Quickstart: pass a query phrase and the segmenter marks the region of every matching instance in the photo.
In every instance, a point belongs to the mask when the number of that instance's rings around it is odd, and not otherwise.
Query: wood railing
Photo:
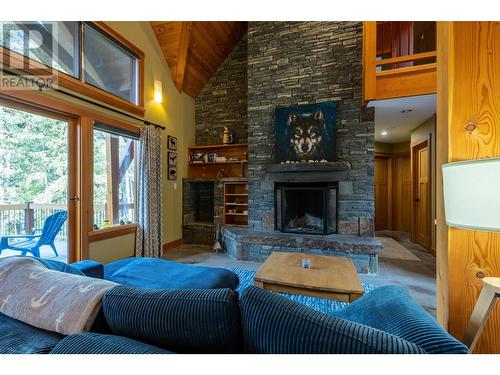
[[[377,52],[377,29],[377,22],[364,22],[363,33],[363,97],[364,101],[385,99],[419,95],[431,94],[436,92],[436,51],[429,51],[418,53],[413,53],[401,56],[396,56],[384,57],[385,54]]]
[[[29,202],[21,204],[0,204],[0,235],[18,235],[29,234],[34,228],[42,228],[47,217],[58,211],[68,210],[66,204],[40,204]],[[134,219],[134,214],[135,208],[133,203],[129,204],[120,203],[120,217],[126,218],[131,221]],[[105,205],[94,205],[94,222],[100,227],[106,217],[106,209]],[[57,236],[60,238],[67,238],[67,221]]]

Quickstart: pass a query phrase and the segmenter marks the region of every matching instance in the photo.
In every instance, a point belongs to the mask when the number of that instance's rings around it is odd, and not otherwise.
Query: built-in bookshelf
[[[230,177],[247,177],[247,148],[247,144],[231,144],[227,145],[192,146],[188,148],[189,157],[188,172],[189,178],[211,178],[220,179]]]
[[[244,179],[237,181],[225,182],[224,185],[224,225],[229,226],[248,226],[248,181]]]

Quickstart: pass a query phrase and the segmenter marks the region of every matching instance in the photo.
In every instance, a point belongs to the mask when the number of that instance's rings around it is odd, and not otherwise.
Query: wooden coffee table
[[[345,302],[351,302],[363,295],[364,291],[351,259],[339,257],[314,255],[299,253],[273,252],[264,263],[254,276],[254,286],[272,291],[304,295],[308,296],[341,300]],[[311,265],[308,270],[301,267],[303,257],[311,259]]]

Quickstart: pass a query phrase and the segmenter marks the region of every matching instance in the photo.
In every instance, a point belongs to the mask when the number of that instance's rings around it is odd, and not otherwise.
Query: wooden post
[[[107,170],[107,191],[106,218],[113,224],[119,224],[119,177],[120,173],[119,156],[119,139],[108,134],[106,136],[106,148]]]
[[[34,203],[32,202],[26,202],[25,215],[25,230],[26,234],[30,234],[34,228],[34,211],[31,207],[31,203]]]
[[[500,97],[498,93],[500,89],[500,53],[500,24],[496,22],[453,22],[438,28],[438,58],[439,70],[437,120],[438,118],[437,141],[438,171],[444,161],[455,161],[494,157],[500,157],[500,125],[497,119],[500,117]],[[443,200],[441,184],[441,174],[439,172],[436,199],[438,211],[437,251],[437,315],[441,322],[447,317],[449,332],[461,340],[483,285],[482,277],[498,277],[500,273],[500,233],[483,232],[446,227],[442,209]],[[491,314],[476,347],[476,353],[500,353],[500,303],[492,308]],[[443,311],[443,302],[448,304]]]

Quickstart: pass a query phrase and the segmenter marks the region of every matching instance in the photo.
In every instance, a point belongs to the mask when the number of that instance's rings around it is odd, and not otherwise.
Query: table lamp
[[[500,158],[489,158],[449,163],[442,166],[445,216],[447,225],[451,227],[491,232],[500,232]],[[472,353],[498,297],[500,297],[500,277],[486,277],[482,279],[483,286],[471,316],[462,341],[469,349],[469,353]]]

